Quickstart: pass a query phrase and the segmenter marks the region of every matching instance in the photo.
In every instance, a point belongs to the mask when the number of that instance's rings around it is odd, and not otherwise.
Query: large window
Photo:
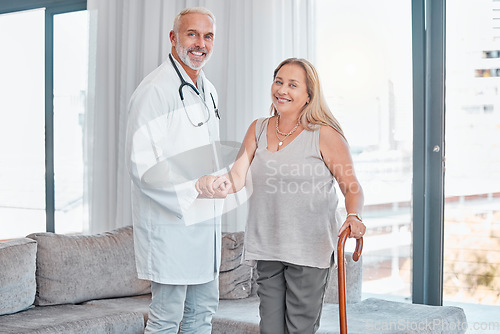
[[[329,103],[345,130],[350,143],[356,169],[366,194],[365,221],[368,229],[363,253],[363,295],[437,305],[443,303],[464,307],[471,329],[484,328],[496,320],[500,298],[500,115],[500,76],[500,0],[459,0],[455,1],[391,0],[346,2],[318,0],[317,62]]]
[[[484,0],[458,0],[447,2],[446,114],[445,231],[444,285],[443,290],[445,300],[456,302],[500,305],[500,78],[496,74],[496,69],[500,68],[500,1]]]
[[[0,88],[2,95],[0,102],[0,210],[0,240],[24,236],[30,233],[41,231],[51,231],[63,233],[81,232],[84,225],[84,216],[82,206],[83,184],[83,162],[82,131],[86,99],[88,52],[88,21],[84,0],[47,1],[47,7],[39,8],[41,1],[4,2],[0,7],[0,40],[4,52],[0,52]]]
[[[363,292],[365,296],[382,295],[411,301],[411,267],[412,219],[411,215],[412,177],[412,102],[411,1],[391,0],[378,1],[364,0],[355,2],[340,0],[319,0],[317,10],[317,51],[316,62],[324,88],[328,104],[346,132],[358,176],[365,193],[364,217],[367,228],[363,253]],[[346,251],[353,250],[355,246],[347,244]]]
[[[55,197],[55,232],[63,233],[81,232],[84,223],[83,196],[83,171],[84,167],[83,154],[83,137],[84,115],[86,111],[89,46],[88,18],[87,11],[78,11],[69,13],[54,15],[54,153]]]
[[[35,231],[45,231],[45,161],[44,90],[45,86],[44,57],[44,9],[0,15],[0,44],[3,50],[0,54],[0,90],[3,94],[0,103],[0,239],[23,236]]]

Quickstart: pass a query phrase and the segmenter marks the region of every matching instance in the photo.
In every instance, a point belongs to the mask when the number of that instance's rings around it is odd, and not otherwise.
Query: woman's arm
[[[219,177],[211,175],[206,175],[199,179],[196,184],[196,188],[201,195],[209,197],[217,196],[218,193],[228,191],[228,193],[235,193],[242,189],[245,184],[246,176],[249,168],[254,156],[257,146],[255,133],[256,125],[256,120],[250,126],[246,134],[235,161],[229,173]],[[232,186],[227,191],[226,186]]]
[[[345,205],[347,213],[356,214],[361,217],[364,201],[364,197],[362,188],[356,176],[348,144],[344,137],[330,126],[322,126],[320,130],[320,137],[319,144],[321,153],[327,166],[334,176],[337,181],[342,192],[345,198]],[[349,215],[339,231],[339,236],[349,225],[351,229],[350,237],[359,238],[363,236],[366,230],[365,225],[355,215]]]

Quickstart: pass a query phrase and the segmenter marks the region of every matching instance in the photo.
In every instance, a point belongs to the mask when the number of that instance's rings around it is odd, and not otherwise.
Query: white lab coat
[[[197,199],[198,194],[194,184],[200,176],[218,171],[218,158],[214,148],[219,139],[219,126],[211,93],[216,105],[218,101],[215,88],[201,71],[196,85],[205,99],[208,110],[197,95],[187,86],[183,87],[185,109],[181,103],[179,92],[180,80],[168,58],[167,60],[144,79],[133,94],[129,107],[126,154],[128,160],[128,167],[132,180],[132,207],[136,264],[139,278],[165,284],[199,284],[209,282],[217,277],[220,264],[221,241],[220,220],[223,203],[222,199]],[[198,127],[193,126],[187,117],[186,112],[194,123],[204,122],[208,116],[207,111],[211,114],[208,123]],[[180,64],[174,59],[179,70],[186,81],[193,83]]]

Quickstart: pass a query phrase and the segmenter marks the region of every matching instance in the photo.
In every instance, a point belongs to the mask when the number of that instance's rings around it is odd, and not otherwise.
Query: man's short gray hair
[[[173,30],[177,36],[181,17],[187,14],[195,13],[202,14],[206,15],[210,17],[213,23],[214,35],[215,33],[215,17],[213,13],[209,10],[203,7],[191,7],[183,10],[175,17],[173,26]]]

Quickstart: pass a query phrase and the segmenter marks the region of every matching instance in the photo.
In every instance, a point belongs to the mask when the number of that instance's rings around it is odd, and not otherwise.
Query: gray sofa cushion
[[[35,241],[30,239],[23,238],[9,241],[0,242],[0,315],[10,314],[24,310],[30,307],[34,302],[36,290],[35,272],[36,266],[36,256],[37,246]]]
[[[81,305],[57,305],[53,306],[35,307],[20,313],[13,314],[0,317],[0,333],[7,334],[88,334],[104,333],[111,334],[142,334],[144,331],[144,320],[143,315],[139,312],[133,312],[125,310],[109,310]]]
[[[150,292],[150,281],[138,280],[136,271],[133,242],[132,227],[128,226],[106,233],[88,236],[84,235],[73,236],[50,233],[38,233],[27,236],[37,241],[38,245],[36,266],[37,288],[35,305],[51,305],[71,303],[78,303],[94,299],[119,297],[145,294]]]
[[[390,301],[376,298],[368,298],[360,302],[347,305],[347,316],[348,334],[355,334],[377,333],[392,334],[460,334],[466,333],[467,325],[467,320],[464,312],[462,308],[451,306],[433,306]],[[330,333],[338,333],[339,327],[339,311],[338,304],[325,304],[321,320],[320,328],[317,334]]]
[[[235,300],[220,300],[218,309],[212,320],[212,334],[259,334],[259,324],[260,320],[259,311],[259,298],[256,296],[252,296],[247,298]]]
[[[146,323],[148,319],[149,313],[149,306],[151,302],[151,293],[146,295],[135,296],[129,297],[111,298],[107,299],[93,300],[83,303],[83,305],[87,305],[91,306],[105,309],[109,311],[113,310],[117,311],[121,311],[126,310],[132,312],[138,312],[143,314],[144,319],[144,323]]]
[[[466,332],[467,320],[464,312],[461,308],[450,306],[431,306],[390,301],[374,298],[368,298],[357,303],[347,304],[347,318],[348,334],[382,333],[389,334],[461,334]],[[212,334],[259,334],[259,300],[256,296],[244,299],[236,300],[221,300],[217,311],[212,320],[213,327]],[[320,327],[317,334],[336,334],[340,332],[339,317],[339,305],[326,303],[321,314]]]

